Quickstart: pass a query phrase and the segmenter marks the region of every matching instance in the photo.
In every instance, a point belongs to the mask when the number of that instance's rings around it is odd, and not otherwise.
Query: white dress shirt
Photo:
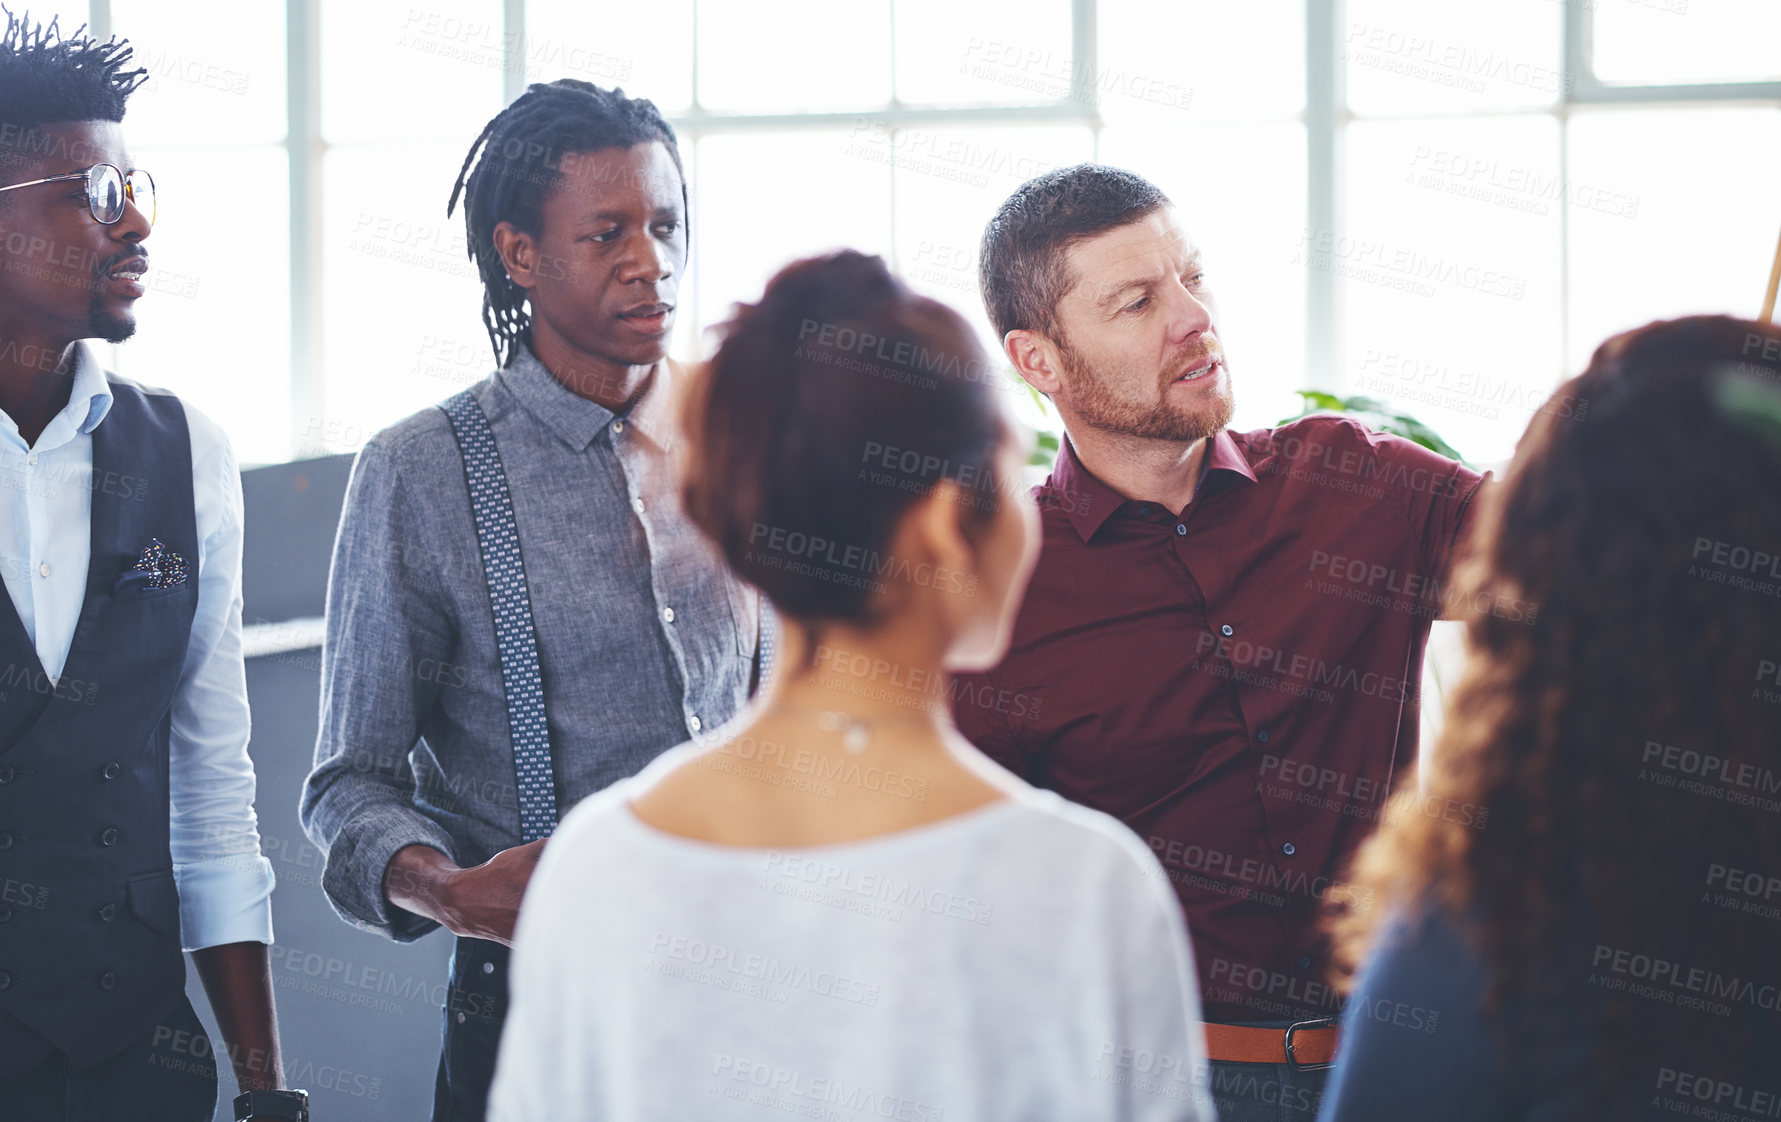
[[[241,637],[242,496],[237,462],[223,429],[183,401],[190,433],[198,549],[198,598],[182,675],[171,709],[170,765],[170,846],[181,906],[182,940],[187,951],[237,941],[272,942],[270,895],[275,879],[270,862],[261,853],[254,806],[255,774],[247,750],[250,728]],[[79,345],[69,402],[28,448],[13,419],[0,409],[0,479],[7,491],[0,527],[0,566],[8,594],[48,676],[60,679],[85,597],[90,545],[94,429],[105,420],[113,400],[103,369],[86,343]]]

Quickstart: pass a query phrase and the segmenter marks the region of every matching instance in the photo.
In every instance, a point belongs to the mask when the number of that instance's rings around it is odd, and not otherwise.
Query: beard
[[[88,313],[88,327],[85,337],[101,339],[109,343],[121,343],[133,336],[137,329],[137,324],[133,318],[115,315],[107,311],[96,295],[90,302]]]
[[[1234,396],[1227,381],[1222,387],[1211,387],[1206,400],[1194,406],[1168,400],[1160,374],[1149,375],[1112,368],[1095,369],[1060,336],[1057,341],[1069,395],[1068,403],[1084,424],[1103,433],[1186,444],[1215,435],[1229,424],[1234,412]],[[1210,356],[1223,360],[1223,350],[1215,340],[1210,345],[1179,355],[1167,369],[1181,371]],[[1158,388],[1155,396],[1146,396],[1141,387],[1153,377]],[[1206,377],[1228,376],[1228,367]]]
[[[86,338],[98,338],[110,343],[121,343],[133,336],[138,328],[133,314],[119,314],[108,311],[101,293],[111,270],[124,261],[139,258],[146,260],[147,252],[139,248],[133,248],[125,252],[109,257],[98,264],[92,281],[87,315]]]

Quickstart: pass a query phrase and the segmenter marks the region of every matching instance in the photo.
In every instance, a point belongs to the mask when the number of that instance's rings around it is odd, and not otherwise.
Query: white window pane
[[[1183,226],[1202,252],[1209,286],[1217,301],[1219,333],[1227,348],[1236,401],[1233,423],[1241,431],[1265,426],[1298,411],[1297,389],[1305,388],[1305,272],[1293,258],[1304,230],[1306,206],[1305,132],[1296,121],[1245,125],[1197,123],[1185,128],[1108,128],[1101,133],[1100,161],[1140,173],[1163,189],[1176,204]],[[1207,153],[1217,154],[1216,166],[1209,170]]]
[[[1080,126],[984,127],[943,129],[905,129],[894,166],[897,269],[914,290],[948,304],[972,323],[995,366],[1011,373],[987,317],[978,280],[978,249],[986,224],[1010,194],[1026,180],[1058,167],[1090,161],[1095,151],[1093,134]],[[1016,410],[1031,424],[1055,430],[1059,422],[1045,416],[1018,382],[1011,379],[998,383],[1013,392]]]
[[[283,2],[242,4],[235,0],[189,0],[173,7],[160,0],[111,0],[113,26],[119,35],[129,38],[135,50],[134,64],[148,70],[149,78],[128,102],[127,133],[133,142],[165,144],[188,142],[274,143],[286,136],[286,16]]]
[[[1781,7],[1772,0],[1617,0],[1594,9],[1593,72],[1604,82],[1665,84],[1781,80]]]
[[[856,0],[843,4],[828,0],[722,0],[698,6],[698,98],[705,108],[726,112],[841,111],[884,106],[891,97],[890,0]]]
[[[1462,120],[1355,123],[1347,132],[1347,228],[1336,238],[1310,232],[1299,252],[1308,260],[1322,250],[1339,283],[1342,392],[1383,399],[1426,422],[1475,463],[1504,460],[1562,376],[1559,245],[1566,208],[1574,222],[1586,209],[1566,201],[1559,179],[1557,123],[1544,115]]]
[[[289,458],[290,409],[290,292],[288,170],[283,148],[266,146],[228,150],[137,147],[132,153],[157,179],[158,222],[145,244],[152,265],[146,281],[150,293],[137,304],[138,334],[116,349],[116,372],[179,393],[227,430],[241,462],[280,462]]]
[[[1175,0],[1163,5],[1150,0],[1100,0],[1098,33],[1100,58],[1097,82],[1102,110],[1108,121],[1163,124],[1178,120],[1184,111],[1199,117],[1252,119],[1294,116],[1302,110],[1305,98],[1304,0]]]
[[[889,165],[861,155],[846,130],[710,136],[699,141],[690,263],[695,279],[698,322],[701,329],[728,318],[736,301],[757,301],[768,279],[791,260],[842,247],[889,256],[891,248],[891,194]],[[794,220],[786,220],[788,191],[793,187],[783,169],[796,169]]]
[[[1347,0],[1346,26],[1339,30],[1347,77],[1348,106],[1358,114],[1403,115],[1429,113],[1488,112],[1553,105],[1567,91],[1561,68],[1561,33],[1563,5],[1549,0],[1496,0],[1488,4],[1429,3],[1425,0]]]
[[[1781,218],[1775,186],[1781,179],[1781,111],[1726,108],[1586,113],[1572,118],[1569,146],[1573,183],[1589,187],[1595,204],[1573,208],[1570,235],[1570,367],[1580,370],[1597,344],[1609,335],[1657,319],[1707,311],[1753,317],[1760,308]]]
[[[981,0],[964,7],[954,0],[895,0],[897,97],[903,102],[922,104],[987,105],[1040,104],[1070,99],[1076,64],[1071,51],[1071,0]]]
[[[527,82],[546,82],[565,77],[587,81],[602,87],[622,87],[629,96],[647,98],[665,113],[679,113],[692,101],[692,60],[693,0],[655,0],[647,5],[591,4],[581,0],[530,0],[526,7],[525,68]]]
[[[391,0],[321,0],[321,101],[323,137],[331,141],[372,141],[386,143],[462,142],[464,149],[501,106],[506,36],[500,0],[434,0],[422,6]]]
[[[324,398],[327,417],[295,418],[300,457],[355,450],[375,431],[472,384],[494,370],[494,357],[480,319],[481,283],[466,255],[462,209],[447,218],[444,207],[464,155],[460,149],[378,147],[332,150],[324,162]],[[391,189],[397,183],[413,185],[409,190]]]

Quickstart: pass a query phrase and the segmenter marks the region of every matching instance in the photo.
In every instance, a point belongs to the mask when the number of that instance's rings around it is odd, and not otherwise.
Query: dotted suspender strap
[[[758,688],[764,689],[771,669],[774,653],[775,623],[772,611],[768,608],[766,597],[763,595],[758,598],[760,604],[758,654],[759,659]]]
[[[558,821],[552,763],[536,635],[509,486],[487,417],[472,392],[465,390],[439,406],[450,419],[462,458],[483,567],[491,602],[516,772],[522,845],[551,835]]]

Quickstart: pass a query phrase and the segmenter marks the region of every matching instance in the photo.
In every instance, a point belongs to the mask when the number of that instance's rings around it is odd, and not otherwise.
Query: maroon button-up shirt
[[[1484,477],[1404,439],[1372,432],[1349,420],[1323,416],[1247,433],[1220,432],[1212,439],[1194,499],[1177,518],[1164,505],[1128,500],[1083,468],[1066,439],[1047,483],[1034,491],[1042,509],[1043,549],[1004,661],[987,674],[961,676],[952,695],[955,719],[966,736],[1017,775],[1121,819],[1151,846],[1181,900],[1191,930],[1207,1019],[1223,1022],[1334,1016],[1341,1004],[1326,983],[1326,949],[1317,929],[1318,911],[1387,803],[1395,768],[1415,763],[1421,664],[1430,624],[1447,606],[1449,560],[1467,528]]]

